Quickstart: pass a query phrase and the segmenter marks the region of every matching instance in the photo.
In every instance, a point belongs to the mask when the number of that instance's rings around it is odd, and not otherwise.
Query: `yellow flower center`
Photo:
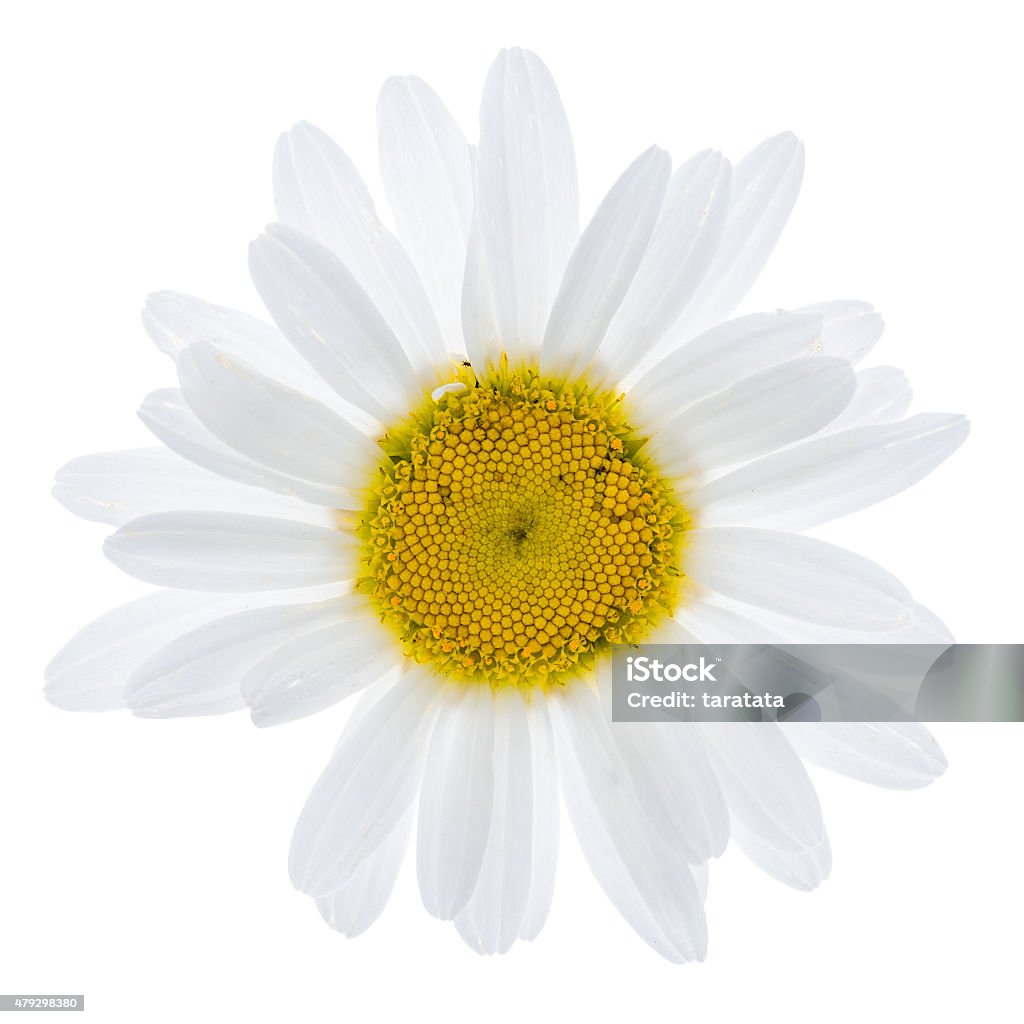
[[[510,373],[506,368],[481,382],[461,367],[461,386],[430,402],[381,440],[388,457],[382,467],[361,533],[368,546],[369,574],[359,582],[399,637],[407,655],[445,675],[499,685],[559,684],[588,667],[615,643],[638,643],[673,608],[682,579],[677,558],[689,515],[639,452],[643,443],[626,422],[619,396],[591,391],[584,383],[544,380],[535,372]]]

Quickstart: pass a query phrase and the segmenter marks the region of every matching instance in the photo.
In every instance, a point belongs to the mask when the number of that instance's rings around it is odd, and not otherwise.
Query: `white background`
[[[172,368],[145,340],[137,315],[146,291],[170,287],[257,312],[245,265],[245,244],[273,217],[268,167],[277,133],[301,117],[333,133],[376,185],[374,100],[388,73],[418,73],[437,88],[471,136],[484,72],[500,46],[534,47],[555,73],[575,131],[585,216],[626,163],[654,141],[680,159],[710,144],[737,158],[764,136],[791,127],[808,142],[803,199],[748,308],[775,308],[835,297],[868,298],[885,314],[889,328],[871,361],[903,365],[916,385],[915,410],[967,411],[975,427],[967,446],[919,488],[823,531],[897,572],[966,641],[1020,641],[1021,222],[1020,41],[1011,4],[586,3],[178,3],[6,3],[0,31],[3,113],[3,470],[4,678],[0,686],[0,992],[86,992],[91,1021],[563,1020],[1019,1020],[1022,895],[1019,726],[939,727],[952,767],[929,791],[898,795],[823,776],[819,784],[835,851],[834,877],[810,897],[776,885],[730,850],[712,872],[708,963],[679,969],[660,960],[617,918],[566,838],[552,917],[540,938],[499,959],[480,959],[420,908],[412,870],[406,870],[386,914],[366,937],[344,941],[289,886],[284,863],[292,823],[348,711],[259,732],[243,716],[176,723],[62,713],[42,701],[41,670],[56,648],[86,620],[139,591],[100,556],[103,528],[73,520],[47,496],[53,470],[78,453],[151,443],[132,412],[145,392],[172,383]]]

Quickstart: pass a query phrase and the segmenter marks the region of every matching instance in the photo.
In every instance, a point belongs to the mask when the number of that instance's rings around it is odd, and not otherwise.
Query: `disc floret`
[[[386,453],[361,531],[368,548],[368,573],[360,582],[411,657],[443,675],[498,685],[558,684],[586,669],[615,643],[638,643],[673,609],[682,579],[678,555],[689,516],[640,451],[643,441],[628,425],[620,395],[591,390],[585,383],[542,378],[536,371],[501,371],[479,382],[462,366],[461,384],[427,403],[381,441]]]

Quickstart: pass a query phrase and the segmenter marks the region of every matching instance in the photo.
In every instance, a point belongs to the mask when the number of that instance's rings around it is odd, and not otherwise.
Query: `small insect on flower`
[[[290,853],[291,879],[336,930],[355,936],[384,910],[415,826],[418,877],[424,905],[481,953],[501,952],[541,931],[552,897],[562,800],[595,876],[628,923],[662,956],[682,963],[706,954],[705,872],[731,839],[768,874],[803,889],[828,876],[831,852],[803,758],[868,781],[904,789],[929,783],[946,765],[938,745],[921,725],[613,724],[607,711],[611,646],[659,640],[694,642],[946,642],[947,630],[882,567],[798,532],[892,496],[922,478],[958,447],[969,429],[960,415],[907,414],[910,388],[894,368],[853,369],[879,338],[883,322],[868,304],[848,300],[729,319],[763,267],[794,205],[804,169],[803,146],[789,133],[767,139],[734,166],[718,152],[704,150],[673,169],[669,154],[653,146],[630,163],[580,232],[574,144],[550,73],[533,53],[507,49],[494,61],[483,92],[478,146],[472,148],[437,96],[418,78],[389,79],[379,101],[381,172],[398,233],[385,226],[357,169],[328,136],[304,123],[281,136],[273,166],[279,220],[251,245],[251,274],[273,324],[177,293],[151,295],[143,319],[148,334],[175,363],[179,386],[149,395],[139,415],[163,446],[77,458],[58,473],[55,496],[76,514],[117,526],[104,551],[119,568],[160,589],[103,616],[76,635],[48,667],[46,696],[59,707],[169,717],[249,710],[258,726],[290,722],[362,692],[338,747],[300,815]]]

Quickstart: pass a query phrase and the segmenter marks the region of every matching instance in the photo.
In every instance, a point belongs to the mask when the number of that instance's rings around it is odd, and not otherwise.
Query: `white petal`
[[[629,770],[640,806],[670,849],[675,850],[691,864],[696,865],[723,853],[729,837],[729,817],[723,797],[699,735],[688,725],[664,723],[642,723],[614,722],[611,728],[612,735]]]
[[[678,319],[701,282],[720,240],[728,209],[732,175],[731,164],[717,152],[705,151],[689,159],[673,175],[659,220],[636,276],[610,327],[603,349],[607,364],[606,380],[617,381],[653,350]]]
[[[692,871],[702,902],[706,903],[709,885],[709,864],[706,862],[703,864],[693,866]]]
[[[822,321],[819,315],[779,311],[752,315],[729,321],[707,331],[678,348],[659,361],[628,389],[633,419],[641,425],[655,424],[708,397],[724,390],[752,374],[791,360],[820,352]]]
[[[912,390],[905,374],[895,367],[881,366],[859,371],[856,375],[856,391],[847,408],[830,424],[824,429],[823,433],[832,433],[858,426],[891,423],[903,419],[912,399]]]
[[[362,508],[366,501],[340,486],[325,486],[265,467],[241,455],[214,436],[198,419],[186,403],[180,391],[173,389],[162,389],[147,396],[139,410],[138,416],[156,437],[183,458],[226,479],[299,499],[303,501],[333,509]]]
[[[344,615],[346,601],[334,599],[310,604],[278,604],[236,613],[201,625],[155,650],[130,676],[125,687],[125,702],[135,713],[147,717],[174,717],[228,712],[244,708],[240,684],[247,670],[269,651],[294,637],[300,637]]]
[[[568,259],[578,235],[578,199],[575,158],[568,123],[552,77],[541,61],[529,51],[512,49],[500,53],[489,71],[481,105],[478,168],[477,215],[492,286],[502,342],[509,352],[531,361],[539,356],[545,324]]]
[[[733,838],[748,858],[774,878],[798,889],[811,890],[827,877],[831,868],[831,853],[816,793],[803,765],[786,740],[792,733],[769,723],[718,723],[699,726],[706,739],[731,813]]]
[[[675,621],[681,625],[695,638],[695,642],[710,644],[735,643],[739,644],[783,642],[781,637],[759,621],[742,613],[707,600],[691,600],[675,612]]]
[[[845,629],[886,631],[898,629],[910,621],[913,599],[900,582],[876,564],[856,554],[814,538],[773,531],[735,527],[702,529],[688,532],[685,571],[697,583],[741,602],[768,609],[786,617]]]
[[[608,358],[602,347],[609,326],[641,263],[664,198],[672,162],[665,151],[652,146],[631,164],[612,187],[581,236],[569,260],[545,330],[541,360],[541,372],[570,374],[582,372],[600,350],[606,363]]]
[[[420,778],[424,744],[432,722],[437,686],[419,671],[409,671],[381,696],[372,700],[345,733],[328,766],[315,785],[301,813],[292,840],[289,859],[290,876],[295,887],[311,896],[329,896],[350,882],[364,860],[379,850],[412,806]]]
[[[693,633],[673,618],[665,618],[653,627],[645,638],[645,643],[670,644],[691,644],[700,642]]]
[[[397,680],[390,675],[369,685],[353,700],[351,710],[348,714],[341,734],[335,747],[335,754],[348,742],[350,736],[360,727],[360,723],[382,700],[389,699],[389,695],[394,687],[402,682],[405,675],[414,670],[414,665],[406,660],[403,664]],[[423,681],[429,681],[429,677],[422,674],[419,678]]]
[[[703,959],[706,948],[706,922],[700,895],[689,868],[666,847],[639,808],[630,773],[614,743],[598,696],[584,685],[574,685],[551,697],[550,704],[557,737],[560,773],[567,810],[590,868],[613,904],[644,941],[666,958],[675,962]]]
[[[468,236],[473,206],[473,183],[469,148],[462,132],[434,91],[417,77],[389,78],[382,89],[377,110],[382,179],[399,233],[429,293],[443,337],[451,351],[461,349],[461,297]]]
[[[916,722],[872,723],[850,722],[822,722],[818,723],[791,723],[784,726],[786,736],[801,757],[812,763],[863,782],[892,789],[916,789],[927,785],[945,772],[947,761],[936,740],[924,726]]]
[[[800,311],[823,316],[823,325],[822,343],[825,354],[845,359],[854,364],[858,363],[876,344],[884,329],[884,321],[871,305],[865,302],[853,300],[834,300],[802,307]]]
[[[398,639],[381,626],[369,602],[359,595],[359,607],[346,609],[344,621],[334,621],[276,647],[249,669],[240,683],[243,698],[252,711],[253,722],[259,726],[275,725],[313,714],[376,682],[386,673],[397,668],[403,655]]]
[[[739,162],[733,176],[730,209],[720,244],[699,288],[680,323],[680,328],[691,335],[729,317],[755,282],[771,254],[794,206],[803,176],[804,162],[803,146],[795,136],[787,132],[764,141]]]
[[[243,455],[274,470],[325,486],[356,490],[364,488],[381,456],[379,446],[324,404],[260,374],[246,364],[201,342],[179,354],[177,367],[183,395],[200,422],[219,439]]]
[[[532,941],[540,932],[546,920],[554,890],[561,810],[557,784],[557,765],[552,728],[545,699],[534,698],[527,703],[527,714],[530,730],[533,820],[530,890],[519,937]]]
[[[836,644],[859,644],[947,645],[953,642],[952,634],[938,618],[923,605],[915,604],[910,610],[906,621],[897,629],[887,628],[881,631],[861,628],[845,628],[795,619],[764,607],[755,607],[715,594],[713,605],[725,605],[724,610],[734,616],[738,613],[754,624],[747,632],[737,632],[737,639],[725,639],[704,642]],[[703,608],[707,602],[701,602],[698,607]],[[753,637],[753,642],[747,639],[748,635]]]
[[[357,867],[350,880],[344,887],[327,896],[316,897],[314,901],[322,917],[329,926],[350,938],[358,936],[371,926],[381,914],[392,892],[407,850],[412,827],[412,813],[408,811],[402,820],[374,853],[370,855]]]
[[[355,562],[351,549],[353,542],[337,530],[269,517],[225,513],[184,511],[153,514],[130,521],[107,539],[103,551],[122,570],[147,582],[193,590],[220,592],[246,592],[311,586],[353,578]]]
[[[832,863],[831,848],[826,834],[816,846],[803,849],[799,852],[781,851],[772,846],[738,820],[734,823],[733,836],[739,847],[750,860],[772,877],[794,888],[804,891],[811,891],[830,875]]]
[[[744,524],[800,531],[877,503],[913,485],[949,457],[966,439],[970,424],[961,416],[924,413],[897,424],[857,427],[768,456],[704,485],[689,496],[694,508],[700,509],[700,522],[709,526]]]
[[[918,603],[913,607],[911,621],[906,628],[903,636],[897,639],[891,634],[885,634],[878,642],[894,642],[925,644],[954,644],[954,636],[947,626],[937,615],[924,605]]]
[[[495,712],[490,686],[450,687],[441,704],[425,762],[419,812],[417,843],[417,875],[424,905],[430,914],[451,921],[469,901],[479,876],[488,839],[494,799],[494,774]]]
[[[535,821],[533,794],[531,732],[522,695],[517,688],[495,691],[494,699],[493,809],[487,843],[475,889],[467,904],[454,918],[460,935],[474,950],[482,954],[504,953],[509,949],[519,935],[526,911],[531,885],[531,859]]]
[[[813,359],[799,359],[759,372],[696,404],[662,425],[647,447],[662,473],[684,476],[698,470],[709,470],[743,461],[806,437],[832,420],[848,404],[854,389],[854,376],[847,362],[822,357]]]
[[[672,723],[635,723],[614,721],[613,687],[610,667],[607,663],[596,671],[596,682],[606,721],[610,722],[611,737],[630,773],[639,808],[668,848],[678,854],[694,867],[723,852],[728,841],[729,819],[725,803],[699,733],[693,728]],[[666,641],[657,636],[649,638],[649,642],[700,643],[695,637],[688,635],[678,640]]]
[[[129,675],[143,659],[172,638],[216,616],[225,602],[225,598],[170,590],[160,590],[108,611],[78,631],[61,649],[46,668],[45,696],[51,703],[66,710],[85,711],[105,711],[124,708],[123,689]]]
[[[166,448],[148,448],[87,455],[74,459],[57,472],[53,494],[62,505],[85,519],[117,525],[152,512],[179,509],[246,512],[290,518],[329,525],[330,513],[297,500],[233,482],[190,463]]]
[[[399,241],[379,220],[371,197],[355,166],[331,138],[310,124],[301,123],[280,137],[274,159],[274,189],[279,220],[314,238],[333,251],[365,291],[398,338],[416,370],[428,381],[447,363],[446,350],[430,303],[414,266]]]
[[[200,342],[207,342],[282,382],[321,398],[332,394],[275,327],[246,314],[184,294],[170,291],[162,291],[148,295],[143,315],[143,325],[158,347],[174,360],[187,346]]]
[[[270,314],[294,347],[337,393],[371,415],[386,420],[407,412],[419,393],[413,368],[399,341],[365,291],[335,255],[314,240],[290,228],[274,225],[250,246],[250,269],[254,282]]]
[[[771,723],[731,722],[702,724],[698,727],[706,741],[715,771],[732,815],[774,848],[785,852],[798,853],[819,845],[825,834],[819,801],[803,764],[793,751],[779,727]]]
[[[480,377],[500,366],[503,347],[501,332],[496,311],[487,258],[476,217],[474,216],[468,241],[462,299],[462,327],[466,352],[475,371]]]

